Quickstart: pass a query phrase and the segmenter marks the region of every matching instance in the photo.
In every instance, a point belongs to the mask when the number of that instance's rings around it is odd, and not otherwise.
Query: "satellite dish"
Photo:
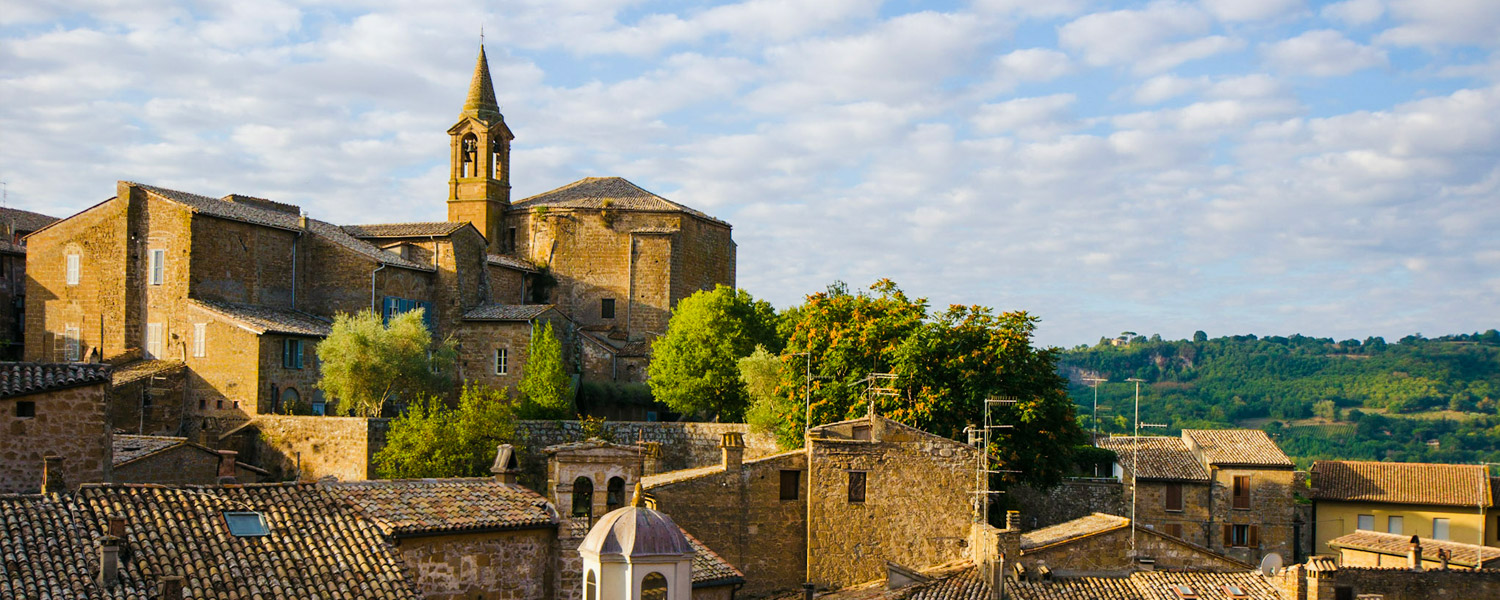
[[[1283,566],[1284,562],[1281,556],[1275,553],[1269,553],[1261,561],[1259,570],[1265,575],[1270,576]]]

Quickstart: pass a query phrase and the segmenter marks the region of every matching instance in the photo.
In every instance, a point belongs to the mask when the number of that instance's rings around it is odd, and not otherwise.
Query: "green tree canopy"
[[[776,332],[777,318],[772,305],[762,300],[755,300],[748,292],[720,285],[712,290],[700,291],[680,301],[674,309],[666,333],[653,344],[649,383],[655,398],[677,412],[702,416],[717,416],[726,421],[742,420],[750,399],[740,378],[736,361],[751,354],[758,344],[773,353],[779,351],[782,345]]]
[[[456,409],[448,407],[440,398],[425,396],[410,404],[404,413],[392,420],[385,445],[372,459],[381,478],[427,478],[487,476],[498,445],[512,442],[514,437],[514,417],[509,400],[504,392],[477,385],[468,385],[462,392]]]
[[[321,376],[316,386],[336,401],[345,413],[358,416],[380,416],[393,399],[414,399],[420,396],[446,394],[453,387],[452,372],[456,351],[451,340],[434,344],[432,336],[424,324],[423,310],[419,309],[394,316],[387,326],[374,311],[336,314],[331,333],[316,347]]]
[[[525,418],[550,419],[564,419],[574,415],[574,395],[570,377],[567,373],[563,358],[561,344],[554,332],[550,321],[543,321],[532,337],[522,379],[518,386],[522,399],[522,413]]]

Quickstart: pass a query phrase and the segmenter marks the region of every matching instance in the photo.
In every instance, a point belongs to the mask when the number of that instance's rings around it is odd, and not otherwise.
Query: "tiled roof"
[[[500,483],[492,478],[467,478],[463,479],[382,480],[323,483],[333,493],[349,500],[387,535],[398,537],[407,535],[465,531],[486,531],[551,527],[559,522],[543,496],[518,485]]]
[[[1487,467],[1476,465],[1370,462],[1358,461],[1316,461],[1311,468],[1311,497],[1322,500],[1358,501],[1479,507],[1491,505]]]
[[[723,221],[683,205],[673,202],[646,190],[621,177],[589,177],[550,191],[526,198],[511,205],[517,209],[530,209],[543,206],[562,208],[630,210],[635,211],[682,212],[713,222],[729,225]]]
[[[1357,531],[1328,541],[1328,546],[1336,548],[1347,548],[1367,551],[1396,556],[1406,556],[1409,550],[1411,536],[1398,534],[1369,531]],[[1483,561],[1487,562],[1500,559],[1500,548],[1428,538],[1418,538],[1423,549],[1424,560],[1436,560],[1438,550],[1447,550],[1450,554],[1452,564],[1473,567],[1476,550],[1480,551]]]
[[[184,367],[185,363],[179,360],[153,359],[142,359],[133,361],[114,368],[112,374],[112,385],[117,386],[124,385],[165,372]]]
[[[115,434],[112,440],[113,451],[112,464],[116,466],[168,449],[187,442],[186,437]]]
[[[1249,466],[1284,468],[1293,468],[1293,463],[1263,431],[1248,429],[1230,429],[1226,430],[1184,430],[1181,434],[1199,449],[1208,463],[1214,465]]]
[[[375,527],[326,490],[305,483],[211,487],[178,487],[86,484],[76,494],[45,498],[38,496],[0,496],[0,557],[0,598],[104,598],[114,600],[154,598],[159,577],[174,575],[184,577],[184,597],[197,599],[316,598],[323,600],[414,599],[420,597],[405,578],[403,565]],[[117,583],[103,590],[96,584],[98,541],[107,531],[107,517],[115,513],[127,519]],[[229,533],[222,514],[227,511],[253,511],[263,515],[270,533],[263,537],[235,537]]]
[[[1139,478],[1144,479],[1157,479],[1205,482],[1209,481],[1209,474],[1197,457],[1187,446],[1182,438],[1170,437],[1143,436],[1138,438],[1130,437],[1117,437],[1103,438],[1098,441],[1098,447],[1109,449],[1116,453],[1118,463],[1126,470],[1134,474],[1136,470],[1133,462],[1138,453],[1140,464]]]
[[[597,438],[590,438],[585,440],[553,445],[545,448],[541,451],[549,456],[557,453],[593,449],[606,449],[639,453],[645,451],[642,447],[631,445],[618,444]]]
[[[0,208],[0,221],[10,225],[13,232],[30,232],[38,230],[59,220],[58,218],[34,212],[11,208]]]
[[[743,573],[723,558],[685,530],[681,530],[695,552],[691,567],[693,587],[704,587],[742,583],[744,579]]]
[[[465,312],[462,318],[466,320],[511,321],[527,321],[537,317],[554,307],[554,305],[547,304],[525,305],[495,304],[483,304],[475,307]]]
[[[271,333],[276,334],[315,336],[319,337],[326,336],[331,332],[331,321],[315,315],[292,309],[270,307],[193,299],[192,303],[205,309],[235,321],[259,334]]]
[[[413,222],[407,223],[348,225],[340,226],[343,231],[356,238],[391,238],[441,236],[446,236],[468,225],[468,222]]]
[[[5,362],[0,364],[0,398],[26,395],[84,385],[107,383],[110,378],[110,369],[108,365],[88,363],[41,363]]]
[[[1180,600],[1179,596],[1172,590],[1170,586],[1185,585],[1191,587],[1201,600],[1221,600],[1231,597],[1222,592],[1225,585],[1237,586],[1251,600],[1283,600],[1283,597],[1269,581],[1257,571],[1248,571],[1224,573],[1204,572],[1176,572],[1154,571],[1133,573],[1129,579],[1140,593],[1140,597],[1147,600]]]
[[[518,257],[502,254],[488,254],[487,259],[488,264],[492,265],[520,270],[528,272],[537,272],[540,270],[532,263],[524,259]]]
[[[294,231],[301,230],[300,216],[289,212],[269,209],[246,202],[235,202],[142,184],[130,183],[162,198],[184,205],[199,213],[226,219]],[[307,231],[330,242],[383,264],[431,272],[433,268],[404,258],[394,253],[383,250],[367,242],[355,238],[336,225],[309,218],[307,222]]]
[[[1256,571],[1229,573],[1187,572],[1135,572],[1127,577],[1055,577],[1049,580],[1033,581],[1008,580],[1005,588],[1013,600],[1180,600],[1170,586],[1183,585],[1190,586],[1201,600],[1222,600],[1229,597],[1222,592],[1225,584],[1239,587],[1250,600],[1284,600],[1272,585]],[[867,589],[854,589],[849,592],[836,592],[820,597],[832,600],[852,600],[856,598],[880,598],[884,600],[990,600],[990,585],[981,579],[976,568],[969,566],[930,582],[871,595]]]
[[[1123,517],[1101,513],[1094,514],[1066,522],[1022,533],[1020,539],[1020,547],[1024,550],[1034,549],[1129,526],[1130,519]]]

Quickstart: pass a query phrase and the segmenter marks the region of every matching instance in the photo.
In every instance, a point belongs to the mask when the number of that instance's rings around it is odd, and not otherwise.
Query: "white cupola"
[[[666,514],[640,505],[640,489],[638,485],[632,505],[609,512],[592,527],[578,549],[583,560],[583,600],[691,600],[693,548],[680,528]]]

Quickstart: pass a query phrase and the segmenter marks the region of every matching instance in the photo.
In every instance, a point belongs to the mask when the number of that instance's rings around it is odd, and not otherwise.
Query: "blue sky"
[[[740,287],[784,307],[838,279],[860,287],[886,276],[937,306],[958,303],[1027,310],[1041,317],[1040,341],[1069,347],[1127,330],[1166,336],[1299,333],[1337,338],[1468,332],[1500,326],[1500,8],[1491,0],[1200,1],[1196,2],[763,0],[729,3],[538,0],[511,2],[194,2],[8,0],[0,14],[0,173],[12,206],[64,216],[110,197],[115,180],[135,180],[216,196],[234,192],[299,204],[315,217],[342,223],[444,219],[447,129],[458,116],[483,25],[498,97],[516,137],[512,174],[517,199],[590,175],[616,175],[734,223]]]

